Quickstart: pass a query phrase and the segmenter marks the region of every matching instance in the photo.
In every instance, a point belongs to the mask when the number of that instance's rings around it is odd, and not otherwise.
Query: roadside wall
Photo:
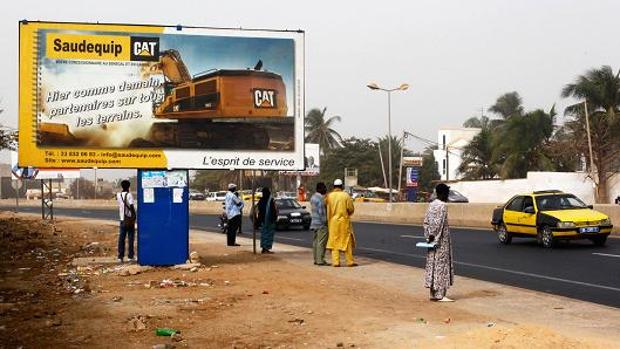
[[[555,189],[560,190],[574,194],[590,205],[594,203],[594,186],[592,180],[588,178],[586,173],[580,172],[529,172],[526,179],[499,180],[479,181],[463,181],[455,182],[450,184],[451,188],[460,192],[468,198],[471,203],[492,203],[505,202],[513,196],[519,194],[540,190],[546,190]],[[608,194],[612,203],[614,198],[620,195],[620,175],[616,175],[609,180],[608,187]]]
[[[391,208],[385,203],[355,203],[354,221],[371,221],[401,224],[412,224],[419,225],[423,223],[423,218],[428,206],[426,203],[393,203]],[[499,204],[487,203],[471,203],[469,204],[449,204],[449,221],[452,226],[490,228],[490,223],[492,212]],[[112,200],[57,200],[53,202],[56,208],[109,208],[116,207],[116,202]],[[222,202],[190,201],[190,211],[194,214],[222,214]],[[614,233],[620,233],[620,205],[611,205],[594,205],[595,209],[609,215],[614,225]],[[40,200],[20,200],[20,206],[40,207]],[[14,207],[14,200],[0,200],[0,204],[4,207]],[[246,203],[244,214],[249,214],[250,205]],[[310,210],[309,203],[301,203]]]

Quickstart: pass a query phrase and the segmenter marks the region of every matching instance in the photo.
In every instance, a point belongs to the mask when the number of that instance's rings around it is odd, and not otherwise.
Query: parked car
[[[206,195],[203,193],[197,190],[190,190],[189,193],[189,199],[192,200],[199,200],[201,201],[206,199]]]
[[[609,217],[587,205],[573,194],[566,193],[559,191],[537,191],[528,194],[518,195],[512,198],[504,205],[494,210],[492,220],[492,224],[498,235],[499,241],[503,244],[510,244],[513,237],[523,237],[536,238],[539,244],[547,248],[553,247],[558,240],[588,239],[598,246],[603,246],[613,227],[612,223]]]
[[[216,192],[210,192],[205,195],[207,201],[224,201],[227,192],[225,191],[218,191]]]
[[[285,198],[296,199],[297,197],[297,193],[295,192],[281,191],[277,193],[277,198]]]
[[[364,192],[356,192],[354,193],[352,199],[353,197],[354,202],[384,202],[388,201],[380,197],[375,193],[368,191]]]
[[[309,230],[311,223],[311,214],[305,210],[305,206],[301,206],[296,199],[288,198],[276,198],[275,203],[278,213],[276,224],[276,229],[281,230],[288,229],[295,226],[301,226],[305,230]]]
[[[449,203],[469,203],[469,199],[459,192],[455,190],[450,190],[448,200]],[[433,192],[430,197],[429,201],[431,202],[435,200],[436,198],[436,194],[437,193]]]
[[[239,190],[240,197],[242,200],[247,201],[251,201],[252,199],[252,190],[241,190],[240,192]],[[254,195],[255,202],[256,201],[258,201],[262,196],[262,191],[256,191]]]

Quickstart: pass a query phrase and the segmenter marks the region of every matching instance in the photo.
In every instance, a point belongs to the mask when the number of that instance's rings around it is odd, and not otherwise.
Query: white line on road
[[[278,236],[275,238],[280,239],[288,240],[297,241],[305,241],[302,239],[295,238],[285,237]]]
[[[407,235],[402,235],[399,237],[403,238],[420,239],[425,239],[425,237],[423,236]]]
[[[489,270],[498,271],[506,273],[531,277],[535,278],[548,280],[595,288],[613,291],[620,292],[620,288],[613,287],[566,279],[531,273],[524,272],[502,268],[488,266],[470,263],[454,261],[455,264],[460,265]],[[421,259],[425,259],[425,256],[405,253],[401,253],[387,250],[370,248],[358,247],[358,249],[367,251],[378,252]]]
[[[599,253],[591,253],[594,255],[604,256],[609,257],[620,258],[620,255],[611,254]]]

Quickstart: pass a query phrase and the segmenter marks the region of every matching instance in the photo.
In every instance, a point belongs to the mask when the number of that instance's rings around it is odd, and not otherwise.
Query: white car
[[[206,198],[207,201],[224,201],[227,192],[225,191],[219,191],[215,192],[211,192],[207,193]]]

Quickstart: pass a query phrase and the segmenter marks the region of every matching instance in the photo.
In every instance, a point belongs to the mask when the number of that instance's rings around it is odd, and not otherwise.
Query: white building
[[[438,170],[442,180],[459,180],[462,176],[458,174],[458,167],[460,166],[462,159],[462,149],[471,142],[471,140],[482,130],[478,128],[443,128],[438,131],[438,149],[434,151],[434,156],[437,163]]]

